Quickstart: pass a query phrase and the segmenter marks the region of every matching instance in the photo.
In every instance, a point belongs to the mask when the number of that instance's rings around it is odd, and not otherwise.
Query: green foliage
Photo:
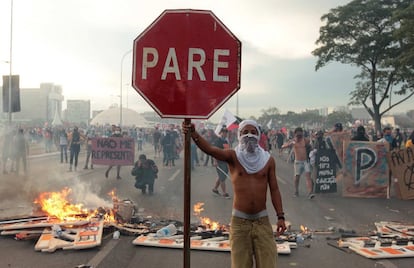
[[[278,108],[274,107],[270,107],[267,109],[263,109],[261,110],[262,114],[257,120],[258,123],[264,126],[272,119],[278,117],[278,116],[280,113]]]
[[[414,5],[412,2],[406,9],[396,12],[393,18],[400,23],[401,27],[396,31],[395,36],[396,39],[400,40],[402,47],[402,52],[399,59],[402,64],[408,65],[412,67],[414,66]]]
[[[260,124],[267,130],[267,123],[272,119],[272,128],[277,128],[286,127],[291,128],[299,126],[312,129],[317,128],[321,128],[325,127],[325,123],[326,119],[319,114],[318,110],[308,110],[304,112],[300,113],[296,113],[292,111],[289,111],[285,114],[280,114],[278,108],[270,108],[266,110],[262,110],[262,114],[257,121]]]
[[[350,105],[363,105],[375,122],[376,129],[381,130],[381,117],[396,106],[410,98],[414,94],[413,79],[414,74],[413,66],[403,64],[403,60],[412,59],[413,4],[413,0],[355,0],[346,5],[331,9],[329,13],[322,16],[321,20],[326,22],[320,29],[320,35],[316,43],[319,47],[311,53],[318,58],[315,68],[317,70],[325,66],[330,62],[335,61],[356,66],[362,71],[355,77],[358,81],[354,90],[350,92]]]
[[[326,121],[326,126],[327,128],[331,128],[338,122],[343,124],[344,125],[348,123],[352,123],[354,121],[352,116],[350,113],[342,111],[335,111],[327,116]]]

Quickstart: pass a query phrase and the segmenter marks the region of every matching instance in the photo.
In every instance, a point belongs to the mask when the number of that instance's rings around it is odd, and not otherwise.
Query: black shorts
[[[228,168],[227,164],[223,165],[219,165],[221,164],[217,165],[216,170],[220,181],[223,181],[227,179],[228,175]]]

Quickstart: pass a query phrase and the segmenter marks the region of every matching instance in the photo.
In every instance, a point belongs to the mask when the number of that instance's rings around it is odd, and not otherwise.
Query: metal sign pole
[[[191,137],[191,133],[189,132],[185,134],[184,149],[184,261],[184,268],[190,268],[190,215],[191,193]],[[191,119],[185,119],[185,124],[187,125],[191,124]]]
[[[13,0],[11,0],[11,4],[10,13],[11,11],[10,18],[10,46],[9,65],[9,78],[8,101],[8,120],[9,126],[11,126],[12,120],[12,73],[12,54],[13,26]]]

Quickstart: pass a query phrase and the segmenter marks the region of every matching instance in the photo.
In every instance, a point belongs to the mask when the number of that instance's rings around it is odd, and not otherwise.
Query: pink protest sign
[[[134,165],[134,160],[135,146],[134,139],[129,137],[111,137],[105,138],[99,137],[101,138],[92,138],[92,163],[99,165]]]

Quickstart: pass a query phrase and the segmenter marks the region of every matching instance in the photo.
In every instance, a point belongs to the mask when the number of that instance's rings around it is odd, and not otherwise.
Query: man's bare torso
[[[233,160],[229,165],[230,175],[233,187],[234,195],[233,207],[238,210],[248,214],[254,214],[266,209],[266,201],[269,172],[271,168],[273,161],[269,160],[265,167],[257,173],[252,174],[248,174],[244,168],[240,164],[235,153],[233,153]]]
[[[301,141],[295,141],[294,146],[293,144],[293,148],[295,155],[295,160],[299,161],[303,161],[307,160],[306,145],[306,141],[303,139],[299,140]]]

